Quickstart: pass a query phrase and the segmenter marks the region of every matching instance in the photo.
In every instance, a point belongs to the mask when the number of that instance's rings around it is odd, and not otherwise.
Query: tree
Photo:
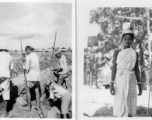
[[[127,19],[122,19],[115,16],[120,15],[120,16],[137,17],[144,17],[146,13],[146,8],[131,8],[127,7],[123,8],[118,7],[116,8],[100,8],[100,7],[98,8],[90,11],[90,24],[98,24],[100,27],[101,32],[97,34],[97,37],[98,41],[102,41],[107,40],[102,47],[97,50],[98,53],[99,51],[105,54],[119,47],[120,45],[120,40],[122,28],[121,28],[123,23],[126,22],[132,22],[136,35],[135,40],[133,44],[133,48],[138,51],[139,55],[139,60],[141,72],[142,82],[144,82],[146,81],[145,76],[145,70],[147,70],[148,66],[144,65],[145,61],[147,61],[148,57],[146,53],[145,55],[145,52],[148,51],[147,38],[147,24],[145,19],[143,19],[143,21],[138,20],[135,21]],[[150,11],[150,17],[152,17],[152,11]],[[111,57],[106,60],[106,61],[111,59]]]

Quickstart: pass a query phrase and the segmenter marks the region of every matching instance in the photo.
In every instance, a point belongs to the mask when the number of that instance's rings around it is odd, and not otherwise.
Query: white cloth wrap
[[[0,87],[4,89],[3,93],[2,94],[3,100],[10,100],[10,80],[11,79],[7,78],[0,84]]]
[[[133,69],[135,68],[136,60],[137,60],[136,53],[132,48],[128,48],[123,50],[118,54],[116,64],[117,62],[117,71],[115,81],[115,96],[114,100],[113,115],[116,116],[121,117],[126,116],[127,118],[128,114],[134,115],[135,114],[136,114],[137,95],[136,88],[137,79],[136,81],[135,71],[134,73]]]

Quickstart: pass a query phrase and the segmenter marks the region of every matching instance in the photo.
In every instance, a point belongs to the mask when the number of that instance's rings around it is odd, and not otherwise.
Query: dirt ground
[[[11,99],[9,103],[10,104],[9,107],[10,113],[8,117],[9,118],[38,118],[40,117],[36,110],[35,111],[34,107],[32,108],[31,112],[27,112],[22,110],[16,102],[16,98],[18,97],[18,93],[24,88],[24,76],[25,75],[21,74],[20,75],[12,80],[11,89]],[[47,99],[43,99],[41,102],[41,106],[43,113],[46,119],[48,116],[48,111],[52,109],[51,108],[48,100]],[[41,73],[41,80],[42,82],[46,80],[48,80],[54,78],[53,76],[52,78],[52,74],[49,70],[49,72],[45,70],[42,70]],[[68,91],[71,92],[72,92],[72,75],[70,75],[69,78],[68,82],[67,80]],[[2,98],[0,96],[0,117],[4,116],[3,115],[4,105]],[[32,94],[32,106],[35,106],[36,106],[35,97],[34,98]],[[71,66],[69,66],[69,69],[71,69]],[[25,93],[24,95],[23,99],[25,97]]]
[[[22,65],[21,54],[15,51],[10,51],[10,54],[13,56],[14,60],[14,69],[13,69],[15,74],[13,75],[15,75],[12,81],[11,82],[11,89],[10,91],[11,99],[8,104],[9,104],[9,108],[8,108],[10,112],[8,118],[40,118],[40,117],[34,106],[36,106],[34,90],[31,90],[32,107],[31,112],[29,112],[23,111],[17,101],[18,101],[19,95],[18,97],[18,93],[20,93],[25,86],[24,82],[24,78]],[[53,108],[50,107],[50,103],[48,99],[48,95],[49,95],[48,91],[45,89],[43,84],[47,82],[45,81],[53,81],[56,79],[52,71],[47,71],[48,68],[53,68],[57,66],[58,61],[55,57],[51,58],[49,57],[52,56],[52,52],[47,52],[45,53],[41,52],[37,52],[40,61],[41,79],[40,85],[41,87],[41,91],[39,91],[43,94],[42,90],[43,91],[45,91],[46,97],[45,96],[43,100],[41,97],[40,103],[42,110],[43,113],[45,118],[51,117],[50,114],[56,114],[51,111],[51,112],[49,111]],[[67,82],[68,91],[71,93],[72,93],[72,52],[71,51],[67,51],[62,53],[66,56],[68,65],[68,70],[71,71],[70,73],[71,73]],[[1,96],[0,97],[0,117],[4,116],[3,115],[4,107],[4,103]],[[22,103],[26,104],[26,98],[25,91],[24,91],[21,97],[24,99],[21,99]],[[56,107],[57,106],[55,110],[59,112],[59,107],[60,101],[57,101],[56,103]]]
[[[84,94],[83,103],[83,116],[86,117],[113,117],[112,112],[113,114],[113,103],[114,97],[110,94],[110,90],[108,89],[102,88],[100,89],[92,88],[88,86],[84,85],[83,90],[84,91],[83,96]],[[149,93],[148,90],[144,90],[142,96],[138,96],[137,99],[137,115],[134,117],[146,117],[147,115],[148,98]],[[152,99],[150,102],[149,116],[151,116],[152,114]]]

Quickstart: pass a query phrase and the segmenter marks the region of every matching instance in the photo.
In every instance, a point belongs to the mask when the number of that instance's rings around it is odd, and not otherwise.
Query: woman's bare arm
[[[138,53],[136,53],[137,57],[136,63],[135,66],[135,73],[137,81],[139,84],[141,82],[140,77],[140,73],[138,65],[138,60],[139,56],[138,58]]]
[[[111,81],[114,81],[116,75],[117,69],[117,63],[116,65],[117,56],[119,52],[119,50],[115,50],[117,51],[114,51],[113,58],[113,62],[111,63],[113,63],[111,77]]]
[[[150,81],[152,81],[152,64],[151,62],[150,71]]]

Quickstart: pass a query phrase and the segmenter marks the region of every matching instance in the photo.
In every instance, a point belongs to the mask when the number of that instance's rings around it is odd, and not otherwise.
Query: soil
[[[114,117],[113,114],[113,105],[114,97],[110,94],[110,90],[103,87],[101,89],[97,89],[95,86],[93,87],[88,86],[84,85],[83,88],[84,93],[82,94],[84,95],[83,100],[83,116],[86,117]],[[144,90],[142,94],[142,95],[137,97],[137,115],[136,113],[135,117],[148,117],[152,116],[152,101],[150,100],[149,114],[147,116],[148,102],[148,98],[149,92],[148,90]]]
[[[8,118],[40,118],[40,117],[37,111],[32,107],[31,111],[29,112],[22,110],[20,105],[18,104],[17,104],[16,100],[19,96],[17,95],[25,88],[24,77],[22,70],[21,70],[22,68],[18,66],[21,66],[21,60],[17,60],[16,62],[17,64],[15,68],[17,72],[19,71],[18,75],[14,77],[12,81],[11,82],[11,90],[10,96],[11,94],[11,99],[9,102],[9,108],[8,106],[9,113]],[[50,59],[50,53],[45,53],[47,54],[39,54],[40,61],[41,75],[41,80],[40,84],[41,90],[40,92],[46,94],[46,95],[47,96],[40,100],[41,108],[45,118],[49,117],[48,116],[48,111],[52,110],[51,109],[50,103],[48,99],[47,98],[48,91],[44,88],[44,83],[46,83],[48,81],[52,81],[56,80],[56,77],[54,76],[52,71],[47,71],[47,68],[54,67],[57,65],[57,60],[55,59]],[[72,92],[72,76],[71,63],[72,63],[71,53],[63,53],[67,55],[65,56],[68,57],[68,65],[70,73],[71,73],[67,82],[68,89],[67,89],[71,94]],[[1,96],[0,97],[0,117],[3,117],[4,105],[4,103]],[[32,102],[32,106],[37,106],[36,105],[35,96],[34,91],[31,90]],[[26,98],[25,91],[23,91],[23,93],[21,95],[24,101],[26,102]],[[13,52],[12,54],[14,54]]]

